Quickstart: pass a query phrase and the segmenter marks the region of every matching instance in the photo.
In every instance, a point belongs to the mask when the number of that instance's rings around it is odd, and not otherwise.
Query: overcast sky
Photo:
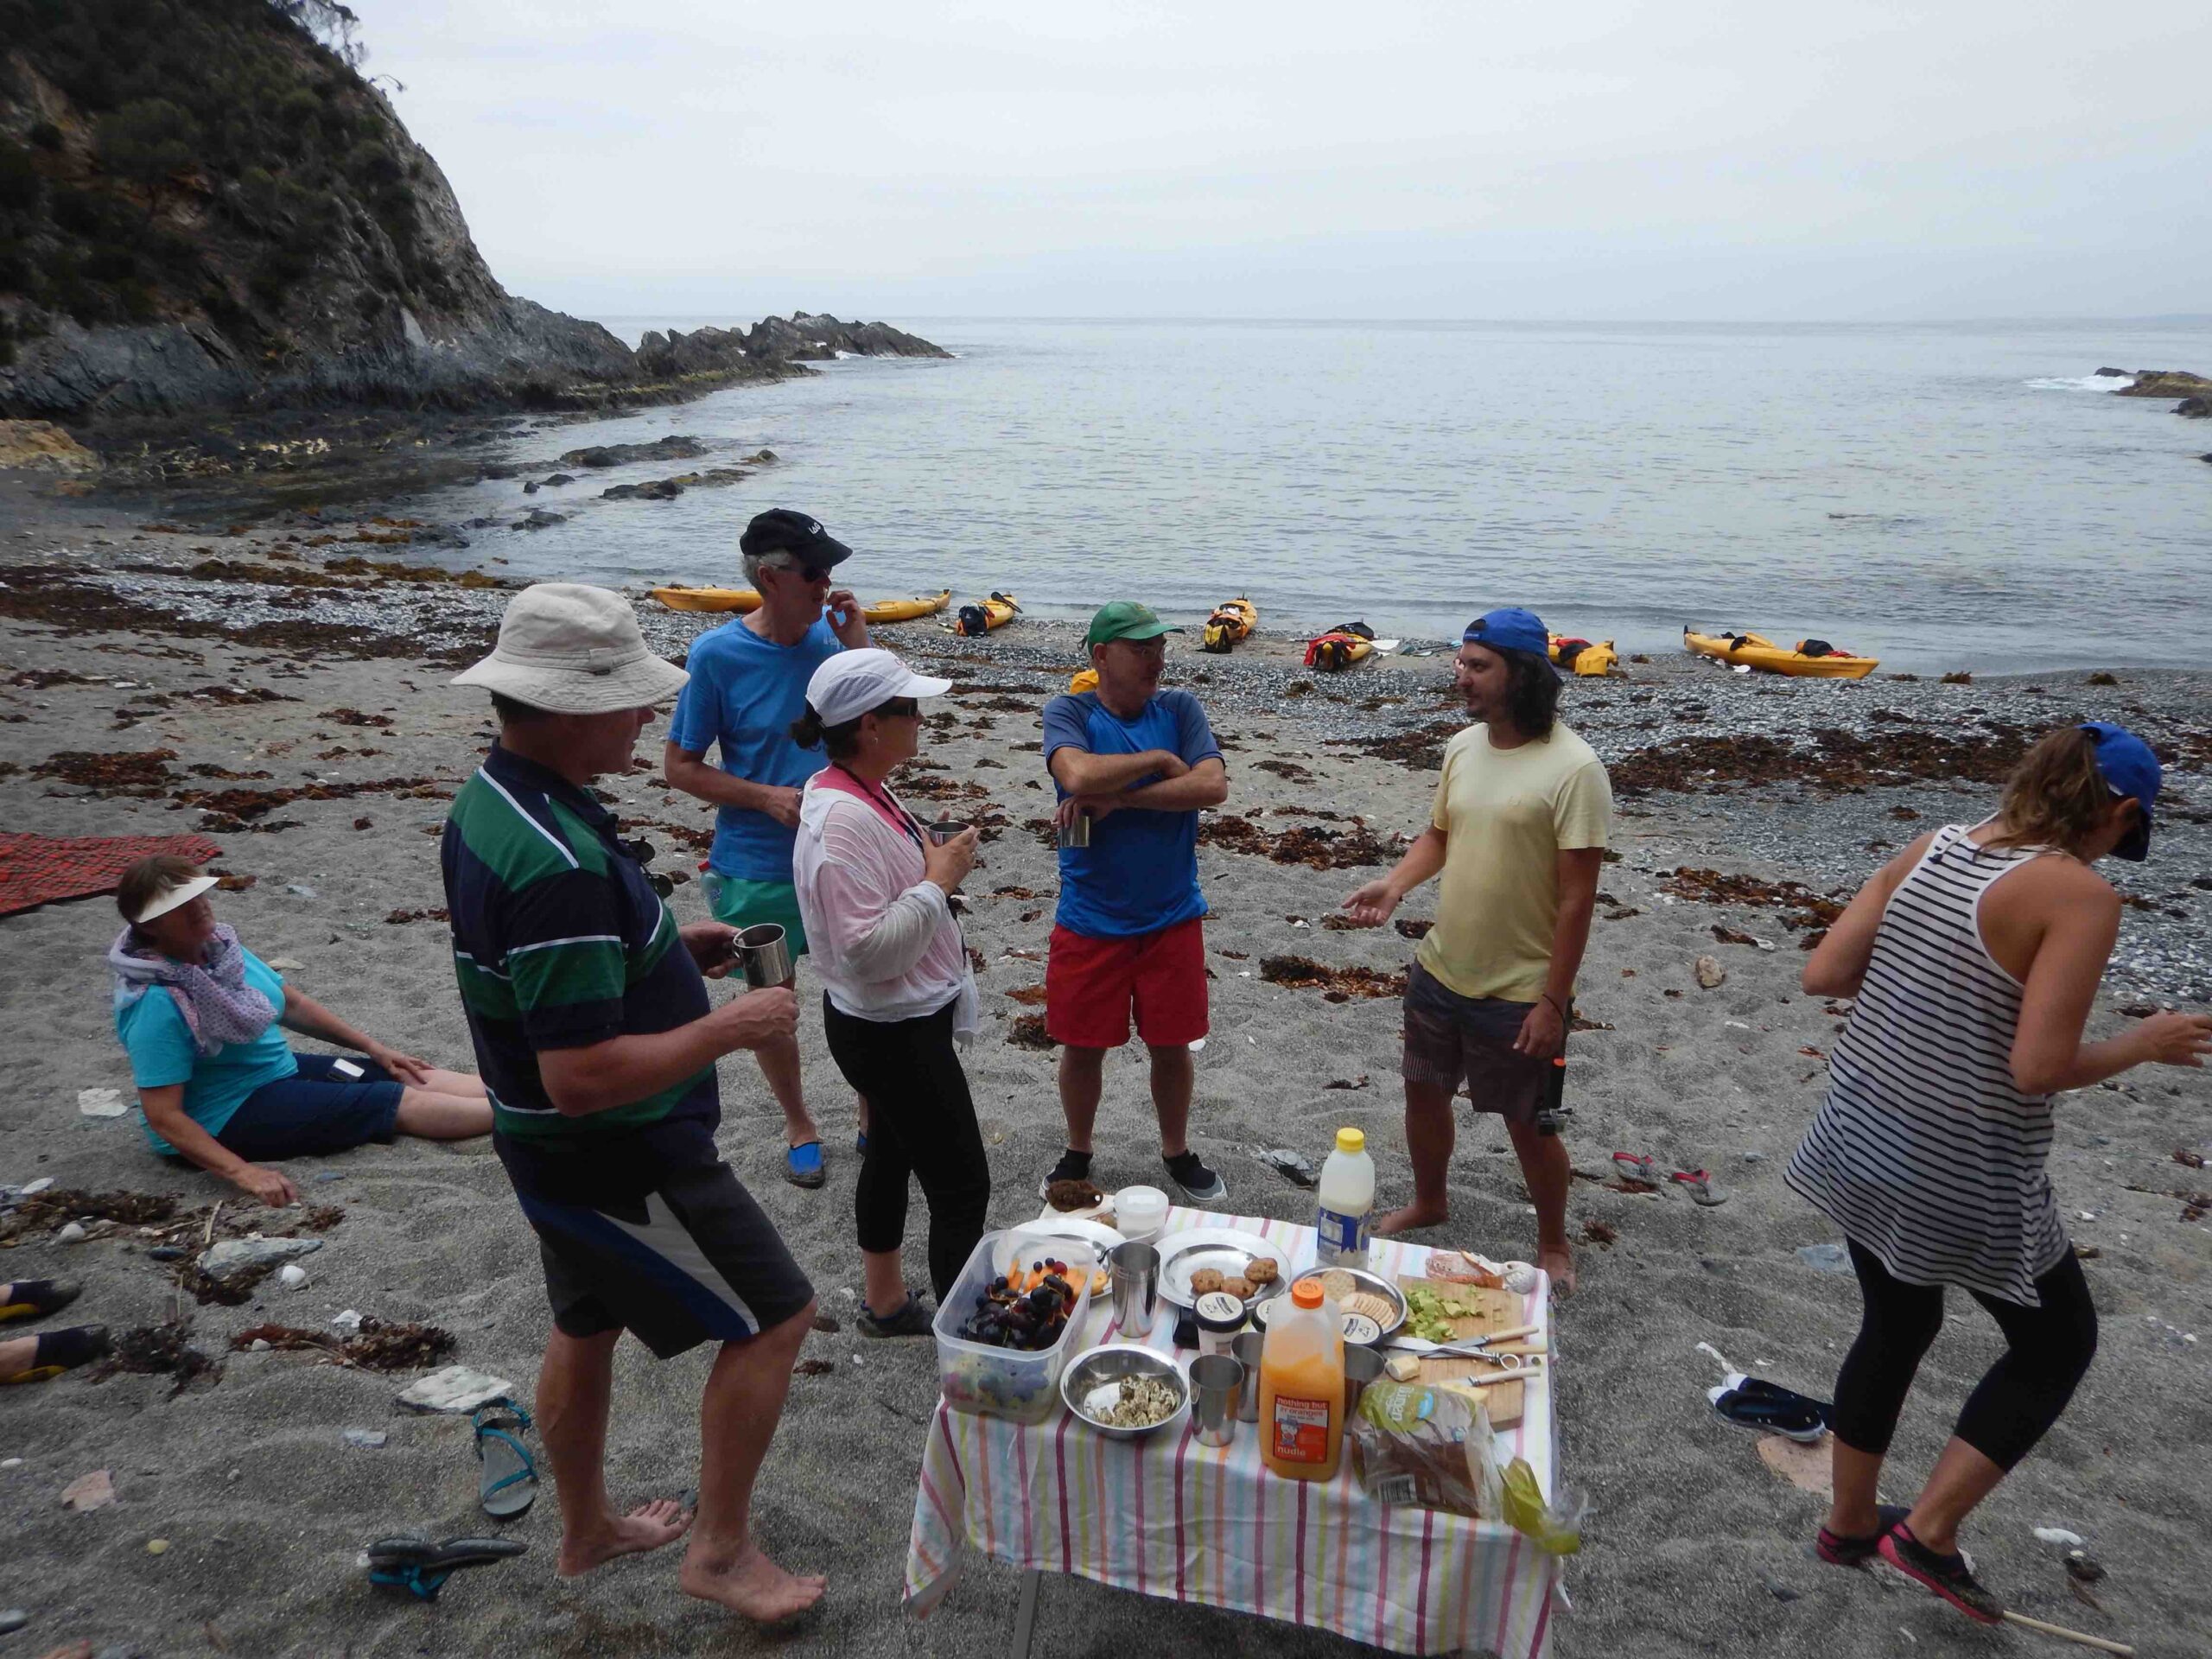
[[[803,306],[849,315],[1599,319],[1921,319],[2212,312],[2212,133],[2199,90],[2212,60],[2212,6],[2204,0],[1836,0],[1810,8],[1762,0],[1582,0],[1580,4],[1109,0],[1080,6],[991,0],[730,3],[726,0],[357,0],[373,73],[404,82],[395,105],[450,178],[480,247],[508,289],[582,315],[758,315]]]

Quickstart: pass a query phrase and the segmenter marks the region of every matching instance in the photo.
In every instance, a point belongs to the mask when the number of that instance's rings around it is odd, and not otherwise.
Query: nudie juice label
[[[1331,1408],[1328,1401],[1277,1394],[1274,1402],[1273,1440],[1274,1454],[1281,1461],[1319,1465],[1328,1461],[1328,1433]]]

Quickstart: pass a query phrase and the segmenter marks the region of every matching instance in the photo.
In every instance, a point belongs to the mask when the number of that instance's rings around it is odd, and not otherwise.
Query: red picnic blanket
[[[156,855],[178,855],[203,864],[221,854],[218,844],[198,835],[68,837],[0,832],[0,916],[52,902],[113,892],[123,873],[138,859]]]

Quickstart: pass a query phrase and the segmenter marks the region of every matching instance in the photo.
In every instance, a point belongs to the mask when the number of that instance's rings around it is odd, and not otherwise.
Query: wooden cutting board
[[[1452,1319],[1454,1338],[1478,1336],[1486,1332],[1509,1329],[1529,1322],[1522,1312],[1524,1298],[1506,1292],[1413,1275],[1402,1275],[1398,1281],[1402,1288],[1422,1287],[1478,1310],[1475,1314]],[[1526,1388],[1521,1382],[1495,1383],[1480,1390],[1494,1428],[1510,1427],[1522,1421]],[[1458,1381],[1488,1370],[1481,1362],[1465,1358],[1432,1358],[1421,1361],[1421,1380],[1427,1382]],[[1528,1353],[1528,1340],[1521,1339],[1498,1344],[1497,1351]]]

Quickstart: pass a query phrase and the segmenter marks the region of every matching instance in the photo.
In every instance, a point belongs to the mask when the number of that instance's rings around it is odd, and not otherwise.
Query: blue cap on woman
[[[2080,728],[2095,744],[2097,766],[2115,798],[2134,799],[2138,807],[2137,821],[2113,850],[2115,856],[2132,861],[2144,861],[2147,855],[2152,825],[2152,809],[2162,784],[2162,768],[2153,751],[2142,739],[2120,725],[2105,721],[2083,722]]]

